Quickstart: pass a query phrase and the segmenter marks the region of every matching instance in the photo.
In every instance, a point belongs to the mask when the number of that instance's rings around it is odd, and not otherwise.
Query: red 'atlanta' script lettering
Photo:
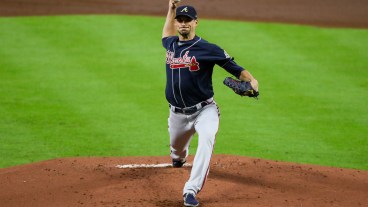
[[[201,68],[199,68],[199,64],[196,60],[195,56],[189,57],[191,56],[188,56],[189,51],[186,52],[182,57],[174,58],[174,52],[170,51],[167,51],[166,56],[166,63],[169,64],[171,69],[188,68],[189,68],[190,71],[197,71]]]

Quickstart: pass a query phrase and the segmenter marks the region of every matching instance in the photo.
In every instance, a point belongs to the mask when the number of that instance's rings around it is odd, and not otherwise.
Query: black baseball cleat
[[[186,164],[186,160],[184,159],[174,160],[173,158],[172,164],[174,168],[181,168],[184,164],[185,162]]]
[[[184,193],[184,206],[189,207],[195,207],[199,205],[199,203],[196,199],[194,195],[190,193],[186,193],[185,195]]]

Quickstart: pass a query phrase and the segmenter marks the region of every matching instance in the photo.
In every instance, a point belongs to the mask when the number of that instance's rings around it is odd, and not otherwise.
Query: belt
[[[188,115],[193,114],[201,109],[207,105],[211,104],[213,101],[213,99],[212,98],[205,101],[201,102],[195,105],[190,107],[182,108],[176,107],[170,104],[169,105],[170,108],[173,112],[180,113]]]

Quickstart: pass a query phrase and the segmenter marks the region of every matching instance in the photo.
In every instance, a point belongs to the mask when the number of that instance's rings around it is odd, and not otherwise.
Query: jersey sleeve
[[[165,49],[168,49],[172,43],[173,42],[179,37],[176,36],[170,36],[162,38],[162,44]]]
[[[238,78],[239,78],[242,71],[245,70],[244,68],[240,66],[235,62],[233,58],[230,59],[230,60],[223,65],[221,67],[225,69],[228,72]]]
[[[244,68],[240,66],[235,62],[233,57],[230,56],[227,52],[216,45],[214,45],[213,48],[212,53],[214,56],[215,63],[226,70],[228,72],[238,78],[239,78],[240,74],[244,69]]]

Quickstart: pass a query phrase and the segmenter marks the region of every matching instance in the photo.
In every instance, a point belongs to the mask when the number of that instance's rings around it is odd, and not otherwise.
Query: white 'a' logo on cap
[[[180,11],[182,12],[188,12],[188,8],[186,6],[185,8]]]

